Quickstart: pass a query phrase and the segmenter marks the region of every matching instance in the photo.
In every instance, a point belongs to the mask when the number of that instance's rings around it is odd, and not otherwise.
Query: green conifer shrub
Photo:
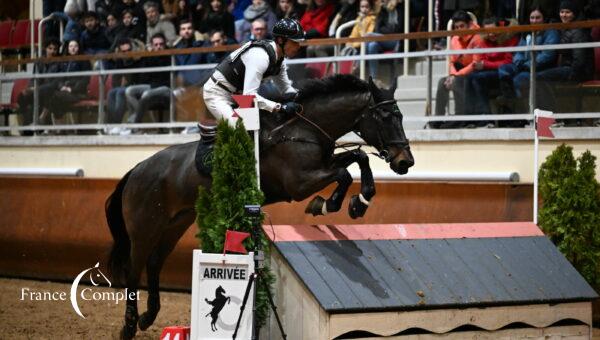
[[[539,189],[543,203],[539,211],[539,225],[546,234],[573,265],[597,291],[600,286],[600,186],[595,177],[595,158],[589,150],[584,153],[576,160],[573,155],[573,147],[562,144],[548,157],[539,170]]]
[[[237,123],[235,129],[229,126],[227,122],[222,119],[217,128],[217,139],[213,153],[212,168],[212,185],[209,191],[200,185],[198,198],[196,202],[197,223],[199,227],[199,231],[196,236],[200,241],[200,246],[205,253],[223,253],[226,229],[251,233],[253,221],[244,214],[244,206],[250,204],[261,205],[264,201],[264,196],[258,185],[256,174],[253,142],[240,119]],[[268,303],[266,287],[270,287],[274,281],[274,277],[266,265],[261,274],[267,284],[258,286],[256,302],[258,323],[261,327],[265,322],[268,315]],[[265,258],[268,258],[269,243],[261,232],[262,248],[265,252]],[[243,242],[246,249],[253,249],[254,245],[250,237]],[[251,309],[246,308],[245,313],[252,313]]]

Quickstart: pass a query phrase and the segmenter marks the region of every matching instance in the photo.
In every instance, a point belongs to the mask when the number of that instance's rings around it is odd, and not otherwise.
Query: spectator
[[[251,5],[252,1],[253,0],[234,0],[232,1],[233,9],[230,11],[234,17],[234,19],[236,22],[240,21],[244,19],[244,11]],[[198,0],[191,0],[194,1],[200,1]],[[236,26],[236,32],[237,30],[237,26]]]
[[[336,7],[336,13],[329,27],[328,32],[329,36],[335,36],[338,27],[345,23],[356,19],[356,15],[359,11],[359,1],[355,0],[342,0]],[[340,35],[344,37],[350,34],[351,29],[347,28]]]
[[[103,21],[108,19],[109,15],[117,13],[117,4],[122,0],[97,0],[95,4],[95,12],[98,13],[100,19]],[[108,27],[108,23],[107,21],[107,25]]]
[[[82,32],[79,45],[79,49],[86,54],[106,53],[111,47],[111,43],[107,36],[105,28],[101,26],[96,13],[88,11],[83,17],[85,30]]]
[[[34,81],[32,78],[29,82],[28,87],[21,93],[17,99],[19,106],[19,110],[23,118],[23,125],[29,125],[33,122],[34,100]],[[43,108],[47,107],[48,99],[49,101],[51,95],[59,85],[57,79],[47,78],[40,78],[38,81],[38,93],[40,112],[41,114]],[[61,72],[61,64],[58,62],[51,62],[47,63],[41,62],[36,62],[34,66],[34,73],[38,74],[55,73]],[[45,40],[44,56],[48,58],[54,57],[58,54],[60,43],[58,39],[52,37]],[[26,135],[30,135],[33,133],[27,130]]]
[[[383,5],[377,17],[375,27],[375,32],[371,35],[402,33],[404,25],[404,9],[398,2],[398,0],[384,0]],[[367,42],[367,54],[379,54],[385,51],[396,51],[400,49],[400,42],[396,41]],[[378,62],[377,60],[370,60],[368,63],[369,67],[369,71],[372,78],[376,78]]]
[[[113,46],[116,40],[116,37],[120,34],[119,30],[121,30],[123,26],[120,24],[120,20],[119,19],[115,14],[109,13],[106,18],[107,25],[106,26],[106,34],[108,38],[111,43],[111,46]]]
[[[252,4],[244,11],[244,19],[240,26],[239,33],[239,37],[238,41],[248,41],[250,40],[252,24],[255,20],[259,19],[263,19],[266,23],[268,32],[271,31],[277,19],[269,4],[263,0],[252,0]]]
[[[81,9],[76,1],[69,0],[66,4],[63,12],[55,12],[51,14],[55,17],[59,19],[66,23],[63,34],[63,43],[71,40],[77,40],[79,41],[81,33],[82,28],[80,24]]]
[[[275,14],[278,20],[280,19],[287,18],[295,19],[299,20],[302,16],[305,10],[304,5],[298,4],[296,0],[278,0],[277,5],[275,10]]]
[[[305,12],[300,21],[301,24],[306,33],[306,38],[311,39],[311,38],[328,37],[328,30],[331,18],[334,13],[334,5],[328,0],[309,0],[306,12]]]
[[[498,71],[499,73],[501,95],[498,99],[499,104],[504,106],[505,111],[514,111],[510,107],[514,98],[522,98],[523,88],[529,85],[531,62],[529,52],[516,52],[513,57],[512,63],[501,66]],[[537,73],[556,65],[557,54],[555,50],[544,50],[536,52],[535,59],[535,66]],[[535,46],[557,44],[560,42],[560,34],[555,30],[546,30],[536,32],[535,37]],[[546,22],[546,15],[544,10],[539,6],[533,6],[530,11],[529,16],[529,23],[533,25]],[[532,45],[532,34],[530,33],[522,37],[518,46],[528,46]]]
[[[46,17],[54,13],[58,12],[62,12],[66,4],[66,0],[42,0],[42,8],[43,16]],[[59,28],[56,22],[50,21],[46,23],[45,34],[46,37],[55,37],[59,36]]]
[[[223,0],[210,0],[209,5],[205,9],[200,21],[199,20],[198,26],[196,26],[201,33],[208,35],[208,33],[215,30],[224,31],[227,36],[231,37],[235,37],[235,33],[234,18],[232,14],[228,12]]]
[[[112,81],[112,87],[107,96],[107,123],[112,124],[122,122],[127,107],[126,104],[125,92],[127,87],[138,84],[143,74],[135,73],[128,73],[126,74],[113,74]],[[129,58],[128,59],[121,58],[114,60],[113,69],[133,69],[140,66],[140,60]],[[115,52],[123,53],[127,53],[135,50],[134,45],[129,38],[120,38],[116,43],[117,47]],[[120,128],[114,128],[108,131],[109,134],[118,134],[123,130]]]
[[[180,2],[183,2],[185,5],[185,1],[175,0],[161,0],[162,6],[164,10],[163,20],[168,20],[173,22],[173,21],[177,22],[184,17],[184,12],[185,6],[180,5]]]
[[[114,12],[120,14],[124,22],[124,18],[123,11],[130,10],[132,15],[132,19],[131,24],[135,26],[139,25],[145,31],[146,18],[142,6],[141,6],[133,0],[117,0],[114,6]]]
[[[252,41],[268,39],[269,37],[268,31],[267,24],[264,20],[259,18],[259,19],[254,20],[251,25],[250,35],[247,40],[243,41],[243,43],[250,41]]]
[[[349,37],[352,38],[357,38],[366,36],[368,34],[373,32],[375,28],[376,17],[373,11],[373,5],[372,0],[361,0],[359,6],[360,10],[356,18],[356,22],[353,27],[352,31]],[[360,48],[361,43],[357,42],[358,43],[349,43],[346,45],[356,49]]]
[[[167,46],[171,46],[177,38],[174,25],[169,21],[160,20],[159,8],[156,2],[151,1],[147,1],[143,6],[146,17],[146,22],[147,28],[146,32],[147,40],[146,44],[151,44],[151,39],[155,34],[160,33],[166,37]]]
[[[215,47],[226,45],[231,45],[236,43],[236,41],[226,36],[226,34],[222,31],[214,31],[210,33],[208,46]],[[230,51],[224,51],[220,52],[211,52],[206,55],[206,63],[212,64],[215,63],[220,63],[223,59],[229,55]]]
[[[134,25],[134,15],[133,10],[129,9],[125,9],[121,14],[122,17],[120,25],[121,26],[118,30],[118,34],[115,38],[115,42],[123,38],[127,38],[131,39],[133,44],[137,46],[144,45],[145,40],[146,32],[145,28],[140,25]]]
[[[86,97],[88,85],[90,80],[90,76],[73,76],[69,77],[63,77],[58,79],[57,91],[52,94],[52,98],[48,103],[48,109],[55,115],[59,117],[73,109],[73,105]],[[69,60],[61,66],[63,72],[79,72],[91,70],[91,65],[89,60]],[[65,55],[72,57],[82,54],[80,48],[78,41],[72,40],[68,42]]]
[[[174,48],[181,49],[197,47],[201,47],[203,42],[196,38],[191,20],[186,19],[179,22],[179,38]],[[185,71],[180,71],[177,77],[179,86],[187,86],[196,85],[201,79],[204,70],[187,70]],[[203,63],[203,55],[199,53],[194,53],[192,54],[183,54],[175,55],[175,60],[177,65],[195,65]]]
[[[301,24],[306,33],[305,34],[307,39],[328,37],[328,29],[335,9],[330,0],[309,0],[306,12],[305,12],[300,21]],[[326,57],[332,54],[333,46],[323,45],[311,45],[307,47],[306,53],[307,57]]]
[[[445,114],[449,98],[449,91],[453,91],[455,103],[455,114],[460,115],[465,114],[465,97],[466,85],[465,76],[473,71],[473,54],[459,54],[450,56],[449,61],[450,74],[439,81],[436,95],[435,116],[441,116]],[[481,39],[479,35],[464,35],[460,36],[452,36],[450,49],[455,50],[464,50],[474,48],[479,45]],[[466,12],[461,10],[454,13],[452,18],[453,26],[453,30],[477,29],[479,27]],[[436,122],[430,122],[429,127],[436,128],[441,125]],[[450,127],[454,124],[446,124]]]
[[[538,105],[540,108],[552,110],[556,110],[556,104],[550,83],[555,82],[580,82],[588,80],[593,77],[594,72],[593,49],[575,48],[577,49],[562,49],[558,51],[559,57],[559,61],[557,67],[550,68],[537,73],[537,78],[540,82]],[[583,43],[591,40],[588,30],[579,28],[561,30],[560,44],[564,44]],[[560,4],[560,18],[563,23],[569,23],[577,20],[579,13],[579,9],[575,2],[568,0],[563,0]]]
[[[509,52],[495,52],[489,53],[474,55],[474,61],[472,64],[474,71],[467,75],[467,80],[471,95],[470,104],[466,109],[466,114],[492,114],[489,102],[489,93],[490,89],[497,89],[499,84],[498,69],[502,66],[512,63],[512,54]],[[509,47],[517,45],[518,41],[517,36],[505,34],[488,33],[480,41],[478,48],[486,48]],[[490,28],[508,26],[508,21],[502,20],[492,17],[484,20],[483,23],[484,28]],[[475,127],[482,126],[489,126],[492,122],[482,121],[470,123]]]
[[[168,109],[171,97],[170,80],[170,72],[158,72],[156,73],[143,73],[143,83],[136,85],[128,86],[125,93],[128,105],[132,114],[128,119],[128,123],[141,123],[144,115],[150,108],[158,106],[163,109]],[[170,56],[158,56],[156,57],[147,57],[143,62],[143,67],[162,67],[170,65]],[[161,33],[157,33],[150,38],[151,46],[151,51],[160,51],[166,49],[166,37]],[[121,134],[130,134],[131,130],[126,129]]]

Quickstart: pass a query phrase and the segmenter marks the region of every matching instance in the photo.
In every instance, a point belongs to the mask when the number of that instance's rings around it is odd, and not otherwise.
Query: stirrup
[[[216,138],[216,134],[217,130],[216,125],[204,125],[200,123],[199,122],[198,126],[201,138],[201,142],[208,144],[208,143],[212,143],[214,142]]]

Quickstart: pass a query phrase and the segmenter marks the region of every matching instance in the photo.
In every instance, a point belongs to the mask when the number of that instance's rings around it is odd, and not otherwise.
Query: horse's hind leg
[[[126,305],[125,322],[120,335],[121,339],[131,339],[135,336],[137,329],[137,323],[139,318],[137,302],[137,294],[141,273],[144,267],[144,263],[147,257],[147,253],[136,247],[135,242],[132,241],[130,270],[127,276],[127,289],[128,291]],[[130,294],[134,292],[136,294]]]
[[[145,330],[153,324],[160,309],[159,280],[160,272],[165,261],[174,248],[177,242],[193,222],[194,214],[187,211],[185,214],[179,215],[171,225],[171,227],[166,229],[158,245],[148,259],[146,268],[148,289],[147,310],[140,317],[138,324],[141,330]]]

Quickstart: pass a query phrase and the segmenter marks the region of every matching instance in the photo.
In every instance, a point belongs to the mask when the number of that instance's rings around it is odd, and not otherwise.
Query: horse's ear
[[[370,91],[374,94],[378,94],[380,91],[380,90],[374,82],[371,76],[369,76],[368,83]]]

